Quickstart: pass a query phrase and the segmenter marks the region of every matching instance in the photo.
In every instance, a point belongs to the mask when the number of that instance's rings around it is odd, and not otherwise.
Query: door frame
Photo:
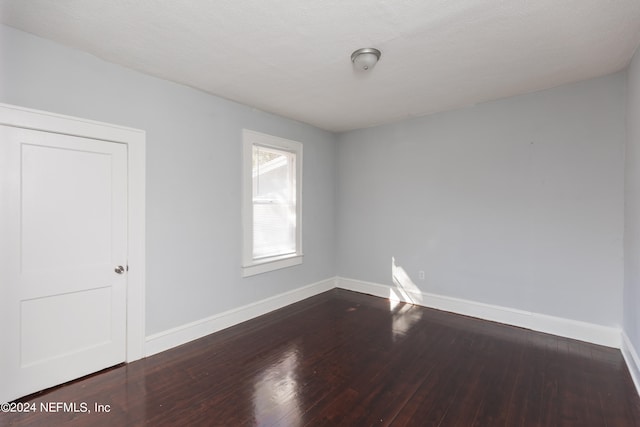
[[[0,103],[0,124],[15,127],[94,139],[123,144],[127,144],[127,185],[128,195],[127,230],[128,234],[127,243],[128,256],[126,326],[126,362],[130,362],[144,357],[145,325],[145,203],[146,134],[144,131],[110,124]]]

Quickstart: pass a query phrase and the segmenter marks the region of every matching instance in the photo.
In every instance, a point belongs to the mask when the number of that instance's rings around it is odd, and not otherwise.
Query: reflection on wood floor
[[[619,350],[604,347],[342,290],[332,290],[234,327],[140,361],[117,367],[22,400],[37,405],[36,413],[0,413],[0,425],[130,426],[134,425],[171,426],[315,426],[320,425],[369,426],[376,425],[413,426],[640,426],[640,401]],[[42,413],[39,404],[52,402],[85,403],[91,412]]]

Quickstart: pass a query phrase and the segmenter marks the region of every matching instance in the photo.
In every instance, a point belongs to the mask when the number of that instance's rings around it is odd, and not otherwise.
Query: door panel
[[[44,362],[93,347],[107,344],[111,338],[111,291],[108,286],[101,288],[21,301],[20,313],[21,363],[22,367]],[[73,334],[61,334],[60,331],[73,331]],[[69,307],[78,307],[74,310],[69,310]],[[41,322],[44,317],[48,322]]]
[[[124,361],[126,349],[126,274],[115,274],[116,265],[126,265],[127,225],[127,206],[126,145],[39,131],[0,126],[1,205],[0,274],[3,299],[0,303],[6,330],[2,331],[4,347],[0,361],[0,372],[6,381],[0,382],[0,402],[16,398],[96,371]]]
[[[22,221],[21,254],[22,271],[45,269],[64,269],[99,264],[110,258],[111,244],[111,188],[112,176],[110,155],[71,150],[64,148],[23,144],[21,150],[21,176],[22,184],[21,195]],[[69,203],[75,204],[71,210]],[[46,219],[41,215],[46,211]]]

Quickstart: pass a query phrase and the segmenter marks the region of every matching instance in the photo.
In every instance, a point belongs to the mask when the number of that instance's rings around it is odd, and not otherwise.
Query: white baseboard
[[[147,357],[227,328],[334,288],[339,288],[386,298],[393,298],[422,306],[529,329],[615,348],[620,348],[638,393],[640,396],[640,358],[637,351],[626,334],[615,328],[499,306],[423,292],[400,292],[394,287],[387,285],[340,277],[335,277],[309,285],[203,319],[146,337],[144,352]]]
[[[335,282],[337,288],[343,289],[366,294],[384,298],[390,298],[390,288],[389,286],[376,283],[357,280],[340,277],[336,277]]]
[[[345,278],[336,277],[336,287],[386,298],[397,298],[402,301],[436,309],[520,327],[551,334],[615,348],[621,348],[621,334],[618,328],[610,327],[579,321],[536,313],[456,298],[422,292],[417,293],[404,290],[400,292],[394,287],[386,285]]]
[[[294,303],[329,290],[335,288],[335,279],[331,278],[249,304],[165,331],[151,335],[146,337],[144,353],[147,357],[205,336]]]
[[[427,293],[395,292],[392,286],[340,277],[325,280],[215,315],[146,337],[144,352],[147,357],[205,336],[329,290],[339,288],[386,298],[397,298],[402,301],[436,309],[520,327],[551,334],[615,348],[621,348],[637,387],[640,382],[640,363],[637,354],[627,337],[624,343],[620,329],[568,319],[467,300]]]
[[[623,330],[622,335],[622,340],[621,351],[625,360],[637,391],[640,396],[640,358],[637,351],[627,335]]]

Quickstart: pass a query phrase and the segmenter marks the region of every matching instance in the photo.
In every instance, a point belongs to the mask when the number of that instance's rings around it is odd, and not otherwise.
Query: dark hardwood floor
[[[620,352],[613,349],[402,303],[394,307],[388,300],[340,290],[334,290],[166,352],[129,364],[123,365],[21,400],[38,405],[37,413],[0,413],[0,425],[128,426],[137,425],[166,426],[368,426],[377,425],[414,426],[640,426],[640,401]],[[74,404],[80,412],[42,413],[40,403],[56,406],[58,402]],[[96,413],[94,404],[108,405],[109,412]],[[82,412],[84,403],[91,413]]]

